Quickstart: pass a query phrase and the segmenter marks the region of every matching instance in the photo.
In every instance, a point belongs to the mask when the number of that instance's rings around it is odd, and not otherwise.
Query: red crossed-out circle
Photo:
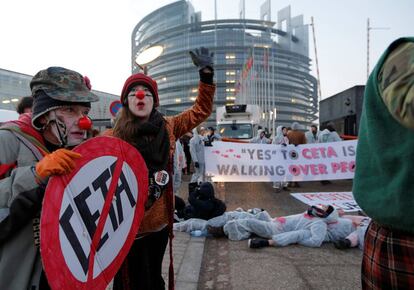
[[[104,289],[116,274],[134,241],[135,237],[144,214],[144,206],[147,199],[148,185],[148,171],[141,154],[132,146],[118,138],[110,137],[97,137],[87,141],[76,147],[73,151],[80,153],[82,157],[76,160],[76,168],[70,174],[52,177],[48,183],[43,203],[41,218],[41,243],[40,248],[44,267],[49,284],[52,289]],[[107,186],[108,190],[102,206],[99,211],[100,215],[96,222],[96,229],[92,237],[84,235],[83,243],[88,242],[89,250],[87,275],[83,281],[75,276],[68,264],[68,249],[61,245],[62,230],[60,226],[60,215],[62,211],[64,201],[70,200],[75,207],[73,200],[80,192],[73,192],[73,182],[80,180],[87,183],[92,183],[91,176],[83,174],[82,170],[93,165],[93,169],[99,172],[108,169],[105,164],[99,169],[99,162],[106,159],[117,160]],[[121,234],[125,240],[118,253],[112,253],[113,260],[106,260],[106,267],[99,268],[106,257],[95,257],[103,232],[105,224],[109,224],[108,217],[112,204],[116,201],[115,193],[121,174],[126,175],[127,183],[136,184],[137,192],[133,192],[137,199],[133,211],[132,221],[129,230],[124,227]],[[77,223],[83,225],[83,233],[87,232],[84,224],[75,209],[75,213],[73,217]],[[94,275],[94,271],[100,274]],[[78,231],[77,235],[81,236]]]
[[[110,105],[110,112],[113,117],[117,117],[116,116],[118,112],[122,107],[122,105],[121,101],[117,100],[113,101]]]

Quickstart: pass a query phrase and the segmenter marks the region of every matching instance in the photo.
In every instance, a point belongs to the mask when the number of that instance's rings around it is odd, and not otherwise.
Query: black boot
[[[212,227],[214,226],[207,225],[207,232],[212,235],[212,236],[216,238],[222,237],[226,236],[225,235],[223,228],[224,227]]]
[[[267,239],[259,238],[253,238],[248,240],[248,247],[250,248],[254,248],[254,249],[266,247],[270,246],[269,241]]]
[[[351,241],[348,239],[340,239],[342,240],[334,241],[334,244],[335,248],[340,249],[346,249],[351,248]]]

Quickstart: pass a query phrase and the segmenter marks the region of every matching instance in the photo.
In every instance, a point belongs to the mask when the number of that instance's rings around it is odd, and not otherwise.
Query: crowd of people
[[[185,231],[202,230],[213,237],[225,236],[232,240],[247,239],[250,248],[296,244],[317,248],[324,242],[333,242],[338,249],[358,246],[363,248],[362,285],[364,289],[414,289],[414,219],[410,212],[413,207],[414,113],[414,38],[401,38],[392,43],[382,56],[371,74],[366,86],[357,152],[353,193],[359,205],[369,217],[346,216],[331,207],[310,207],[305,213],[273,218],[263,209],[227,211],[224,203],[215,197],[213,184],[205,181],[204,147],[222,138],[214,129],[199,127],[213,111],[213,98],[215,93],[213,55],[204,47],[189,53],[199,73],[198,95],[193,106],[178,115],[165,117],[157,109],[159,105],[158,87],[155,80],[143,73],[132,74],[125,82],[120,97],[122,108],[112,128],[103,134],[122,139],[137,149],[142,155],[148,170],[148,196],[143,219],[130,249],[114,279],[113,289],[166,289],[161,273],[162,262],[169,238],[171,247],[173,229]],[[3,124],[0,129],[0,289],[49,289],[49,283],[43,267],[39,247],[40,216],[44,193],[50,177],[68,174],[75,170],[75,161],[83,156],[71,150],[97,133],[92,131],[92,124],[88,116],[92,103],[100,99],[92,92],[90,79],[75,71],[61,67],[50,67],[37,72],[30,82],[31,96],[22,100],[18,108],[20,119]],[[315,125],[306,134],[300,130],[299,124],[295,122],[290,129],[279,125],[273,140],[261,129],[251,143],[288,145],[341,141],[332,123],[328,124],[320,133]],[[190,184],[188,204],[174,196],[180,186],[181,177],[177,174],[190,174],[191,163],[194,169]],[[159,184],[154,181],[154,175],[160,172],[168,174],[170,182]],[[175,198],[176,205],[181,204],[182,221],[173,224]],[[173,271],[170,260],[169,289],[173,289]],[[287,188],[287,184],[279,183],[277,188]]]
[[[342,139],[336,131],[334,122],[329,122],[327,123],[324,130],[318,131],[318,126],[313,124],[307,132],[300,131],[300,124],[297,122],[293,122],[291,127],[281,126],[281,125],[276,128],[276,132],[272,140],[270,137],[271,134],[266,134],[266,130],[258,129],[257,136],[250,140],[250,143],[263,144],[273,144],[285,146],[291,145],[295,146],[305,144],[324,143],[342,141]],[[278,192],[283,191],[281,190],[289,191],[289,187],[298,187],[300,186],[298,182],[287,182],[284,181],[280,182],[273,182],[273,188]],[[324,185],[329,184],[332,182],[325,180],[320,181]]]
[[[176,184],[174,193],[178,194],[179,185],[181,184],[182,174],[189,174],[193,171],[191,178],[192,183],[196,182],[200,183],[205,181],[205,169],[204,146],[212,146],[212,142],[222,140],[222,136],[212,127],[207,128],[199,126],[181,137],[177,142],[177,150],[175,156],[175,166],[176,170],[174,171]],[[256,136],[252,138],[249,142],[259,144],[273,144],[286,146],[291,144],[296,146],[301,144],[322,143],[341,141],[341,139],[335,128],[335,124],[331,122],[327,123],[326,128],[319,133],[317,125],[311,125],[311,128],[306,133],[300,130],[300,124],[294,121],[291,127],[279,126],[276,129],[276,133],[272,139],[264,129],[259,129]],[[278,192],[284,190],[289,191],[289,187],[299,187],[298,182],[273,182],[273,188]],[[322,181],[322,184],[329,184],[329,181]]]
[[[269,138],[272,134],[267,133],[265,129],[259,129],[256,136],[250,140],[250,143],[265,144],[274,144],[281,145],[285,146],[291,144],[296,146],[303,144],[323,143],[332,142],[343,141],[336,131],[334,122],[328,122],[325,127],[323,131],[318,131],[317,125],[313,124],[307,132],[302,131],[298,122],[293,122],[291,127],[282,126],[278,126],[275,133],[273,138]]]
[[[414,76],[414,38],[409,37],[396,40],[386,49],[369,77],[364,94],[364,104],[360,124],[356,158],[356,168],[352,192],[358,204],[370,218],[360,217],[358,222],[353,221],[356,217],[347,218],[341,217],[345,224],[351,225],[339,235],[328,236],[332,229],[340,229],[339,223],[326,223],[332,216],[335,210],[314,208],[300,215],[277,218],[273,220],[260,220],[264,217],[245,217],[250,213],[226,213],[218,218],[223,223],[218,226],[211,225],[213,219],[207,221],[201,220],[190,220],[179,223],[174,227],[178,230],[193,230],[195,225],[204,229],[211,235],[225,235],[230,239],[247,239],[253,233],[260,237],[249,239],[249,248],[259,248],[269,246],[282,246],[292,243],[313,246],[327,240],[333,241],[336,248],[341,249],[358,246],[363,249],[361,280],[363,289],[414,289],[414,220],[410,210],[414,205],[413,192],[414,185],[412,160],[414,160],[414,92],[413,88]],[[335,142],[341,140],[332,124],[327,124],[326,128],[319,133],[315,125],[305,134],[297,129],[297,123],[290,128],[278,127],[275,138],[271,141],[263,130],[259,130],[252,143],[294,145],[309,143]],[[305,217],[313,214],[310,220]],[[241,219],[234,216],[242,215]],[[394,144],[399,144],[397,149]]]

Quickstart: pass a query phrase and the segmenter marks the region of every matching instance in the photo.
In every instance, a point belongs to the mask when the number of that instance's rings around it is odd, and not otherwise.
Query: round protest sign
[[[120,267],[134,240],[144,213],[144,206],[147,199],[148,185],[148,171],[142,156],[134,147],[119,139],[111,137],[96,137],[85,142],[72,150],[79,153],[83,156],[76,160],[76,167],[71,174],[53,177],[49,180],[43,203],[41,218],[41,255],[48,282],[52,289],[104,289],[112,279]]]

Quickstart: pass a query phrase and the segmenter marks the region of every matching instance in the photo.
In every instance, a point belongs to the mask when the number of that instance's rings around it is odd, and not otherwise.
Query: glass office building
[[[241,19],[221,19],[202,22],[200,12],[195,12],[194,7],[186,0],[175,2],[156,10],[145,17],[137,24],[132,33],[132,47],[131,64],[133,74],[141,70],[135,63],[136,57],[148,48],[159,44],[165,49],[160,57],[148,64],[148,74],[158,81],[161,108],[172,114],[179,113],[193,104],[196,97],[199,75],[189,56],[188,51],[203,46],[214,52],[216,92],[215,106],[246,103],[259,105],[262,110],[263,125],[271,129],[276,114],[276,125],[290,125],[294,121],[298,121],[305,128],[317,119],[318,102],[317,91],[317,81],[310,73],[310,59],[308,53],[308,26],[303,24],[303,16],[290,17],[290,6],[278,11],[277,24],[270,19],[270,0],[265,2],[269,7],[262,5],[260,20],[248,19],[243,18],[244,10],[240,10]],[[215,113],[209,119],[209,124],[215,124]]]
[[[33,76],[7,70],[3,69],[0,69],[0,109],[15,110],[18,102],[22,97],[31,95],[30,86],[30,82]],[[110,104],[113,100],[119,100],[119,96],[99,91],[91,90],[99,97],[99,101],[91,104],[90,117],[94,120],[108,120],[112,117],[109,110]]]

